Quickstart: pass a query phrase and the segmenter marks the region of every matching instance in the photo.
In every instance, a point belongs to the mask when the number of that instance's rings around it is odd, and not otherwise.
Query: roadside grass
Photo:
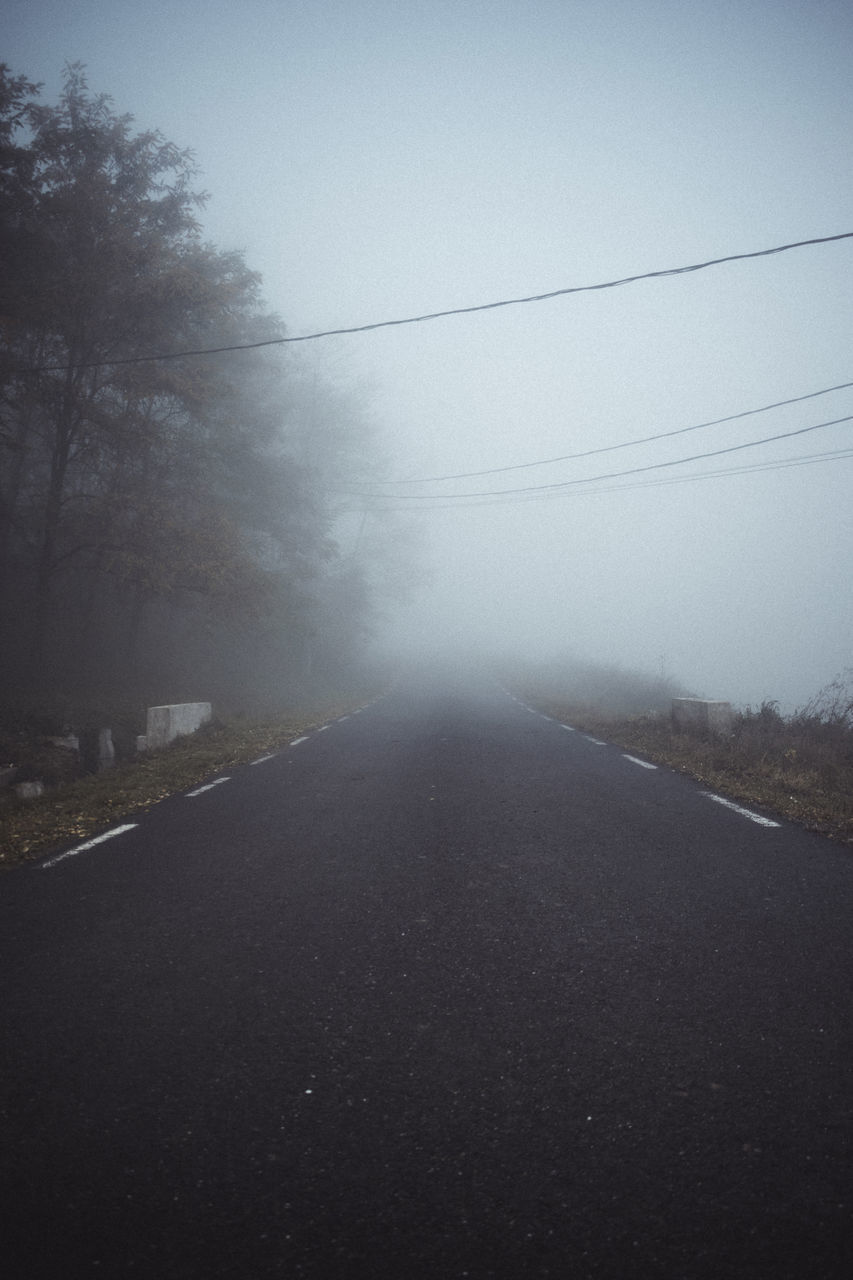
[[[164,749],[115,766],[101,773],[86,775],[47,791],[36,799],[23,800],[6,793],[0,806],[0,868],[7,868],[44,855],[56,847],[96,835],[123,818],[144,811],[166,797],[186,789],[227,768],[243,764],[284,745],[290,740],[363,705],[369,694],[284,713],[265,721],[215,720],[192,735],[179,738]]]
[[[853,696],[850,678],[836,680],[793,716],[783,717],[772,702],[736,715],[732,732],[724,737],[688,735],[677,731],[665,706],[672,689],[642,690],[646,701],[658,703],[654,710],[636,714],[634,697],[613,695],[613,681],[608,682],[609,696],[585,700],[576,686],[568,693],[560,680],[538,678],[528,672],[515,679],[504,672],[503,683],[546,714],[613,743],[649,761],[668,766],[737,801],[762,808],[853,847]],[[372,693],[281,713],[267,720],[216,720],[192,736],[180,738],[165,749],[68,782],[54,776],[56,785],[34,800],[20,800],[11,792],[4,793],[0,805],[0,869],[43,856],[61,845],[83,840],[227,768],[250,761],[363,704]]]
[[[695,779],[733,800],[756,806],[853,847],[853,699],[849,677],[832,683],[807,705],[790,716],[782,716],[773,702],[736,714],[730,735],[688,735],[675,729],[669,711],[657,710],[643,714],[625,714],[564,695],[538,681],[523,681],[513,686],[518,695],[550,716],[617,745],[653,763],[664,764]]]

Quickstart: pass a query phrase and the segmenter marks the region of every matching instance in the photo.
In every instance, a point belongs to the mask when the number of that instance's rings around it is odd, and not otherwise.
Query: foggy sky
[[[199,0],[5,0],[2,60],[57,93],[64,61],[84,61],[92,90],[111,94],[116,108],[196,153],[209,199],[204,233],[221,248],[242,248],[291,334],[362,324],[611,280],[850,230],[853,16],[844,1],[683,2],[318,0],[314,3]],[[669,673],[701,694],[743,702],[801,703],[853,660],[853,459],[639,488],[619,479],[533,501],[442,508],[408,497],[432,567],[432,583],[389,623],[389,640],[569,653]],[[298,349],[345,380],[370,384],[394,480],[509,467],[667,432],[853,380],[852,240],[613,289],[308,344]],[[563,481],[684,457],[853,414],[851,390],[678,437],[580,460],[454,482],[388,488],[401,494],[482,492]],[[792,439],[642,477],[661,479],[851,447],[850,422]]]

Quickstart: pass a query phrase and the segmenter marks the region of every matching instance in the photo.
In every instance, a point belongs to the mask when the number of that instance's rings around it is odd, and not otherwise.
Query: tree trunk
[[[141,588],[136,587],[128,616],[128,621],[125,645],[125,659],[128,669],[137,667],[140,648],[140,639],[142,631],[146,601],[146,592]]]
[[[48,485],[44,506],[41,536],[35,575],[35,594],[31,648],[31,666],[36,675],[45,658],[47,634],[51,619],[51,601],[53,578],[56,566],[63,503],[72,444],[80,415],[75,403],[74,369],[69,368],[57,417],[51,455]]]
[[[33,411],[31,406],[19,419],[13,439],[8,446],[11,458],[7,473],[7,482],[0,496],[0,607],[7,608],[11,605],[8,596],[11,574],[11,562],[13,551],[13,537],[19,500],[24,477],[27,454],[27,441],[33,417]]]

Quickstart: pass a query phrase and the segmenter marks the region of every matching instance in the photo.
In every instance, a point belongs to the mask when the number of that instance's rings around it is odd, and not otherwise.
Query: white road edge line
[[[274,758],[279,753],[273,752],[264,755],[250,762],[250,765],[256,765]]]
[[[725,798],[709,792],[702,792],[703,795],[745,817],[758,824],[768,827],[780,827],[781,823],[767,818],[761,815],[755,813]]]
[[[186,793],[187,798],[197,796],[217,786],[230,780],[230,776],[222,776],[192,791]]]
[[[139,824],[133,823],[121,825],[97,836],[79,845],[40,864],[42,869],[50,868],[65,859],[74,856],[125,832],[136,828]]]
[[[293,740],[288,744],[291,746],[295,746],[307,740],[309,735],[303,735]]]
[[[560,727],[567,731],[574,732],[576,731],[573,726],[565,724],[561,724]]]
[[[623,752],[623,758],[637,765],[647,769],[653,770],[657,769],[658,766]]]
[[[585,734],[580,735],[592,744],[605,746],[608,745],[604,742],[595,738]]]

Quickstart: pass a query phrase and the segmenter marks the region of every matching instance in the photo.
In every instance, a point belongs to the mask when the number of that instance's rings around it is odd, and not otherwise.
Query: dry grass
[[[846,844],[853,846],[853,681],[849,675],[832,683],[804,708],[784,718],[774,704],[766,703],[759,709],[736,714],[732,732],[725,736],[695,736],[676,731],[669,714],[662,710],[632,716],[560,695],[560,691],[533,680],[516,686],[519,694],[548,714],[616,744],[652,762],[667,765],[698,780],[730,798],[765,809]]]
[[[352,698],[301,711],[292,711],[265,722],[211,723],[192,736],[179,739],[165,749],[99,774],[85,776],[45,792],[39,799],[23,801],[8,793],[0,807],[0,867],[8,867],[43,855],[58,846],[88,838],[128,816],[149,808],[165,797],[197,784],[223,769],[249,761],[362,704],[365,698]]]

